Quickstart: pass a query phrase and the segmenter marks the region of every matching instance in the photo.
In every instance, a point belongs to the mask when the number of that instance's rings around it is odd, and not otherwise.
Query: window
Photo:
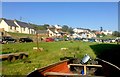
[[[16,26],[15,29],[16,31]]]
[[[12,26],[10,26],[10,29],[12,29]]]
[[[25,28],[22,29],[25,31]]]

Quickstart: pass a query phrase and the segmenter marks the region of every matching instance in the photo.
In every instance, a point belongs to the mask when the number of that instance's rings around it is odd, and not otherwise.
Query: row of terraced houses
[[[64,34],[65,34],[67,33],[62,31],[62,27],[58,25],[55,25],[51,26],[51,25],[46,29],[48,30],[42,30],[36,31],[33,26],[32,26],[28,23],[16,20],[12,20],[3,18],[0,18],[0,31],[4,32],[2,31],[9,32],[19,33],[32,34],[36,34],[37,33],[41,35],[42,34],[48,35],[48,37],[52,37],[61,36]],[[75,28],[73,29],[74,33],[73,35],[74,37],[89,38],[93,38],[94,37],[95,38],[97,33],[103,33],[107,35],[108,34],[112,34],[112,31],[105,31],[99,32],[101,31],[96,31],[96,33],[92,32],[88,29],[79,28]]]
[[[28,23],[16,20],[6,19],[4,18],[0,18],[0,32],[12,32],[17,33],[32,34],[36,34],[37,33],[41,35],[41,34],[44,35],[48,35],[50,37],[56,36],[60,36],[62,31],[61,32],[62,27],[58,26],[59,25],[49,26],[47,30],[40,30],[36,31],[33,26]]]
[[[28,23],[19,21],[17,20],[13,20],[2,18],[0,18],[0,31],[12,32],[21,33],[31,34],[35,34],[36,32],[32,26]]]

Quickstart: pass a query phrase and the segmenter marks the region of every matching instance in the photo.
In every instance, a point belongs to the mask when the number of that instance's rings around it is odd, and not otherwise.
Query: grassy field
[[[65,56],[69,57],[73,57],[75,53],[75,56],[81,59],[85,54],[89,54],[92,59],[96,58],[96,56],[99,56],[101,58],[114,63],[117,65],[120,65],[120,63],[114,60],[118,58],[120,53],[119,51],[120,45],[114,44],[99,43],[91,42],[74,41],[62,41],[60,42],[39,42],[39,47],[43,48],[45,50],[41,51],[33,50],[33,47],[35,47],[38,45],[35,42],[31,43],[19,43],[3,44],[2,47],[2,52],[3,54],[17,52],[28,52],[29,54],[28,58],[21,60],[17,60],[13,62],[3,61],[2,64],[2,74],[5,75],[11,75],[11,77],[14,75],[18,75],[16,77],[18,77],[19,74],[20,76],[22,75],[26,75],[32,71],[36,68],[39,68],[50,64],[56,62],[60,60],[60,58],[64,57]],[[61,51],[61,48],[67,48],[69,49],[65,51]],[[31,63],[25,63],[25,61],[31,61]]]
[[[7,77],[18,75],[15,77],[18,77],[19,74],[20,76],[21,77],[21,75],[26,75],[32,71],[36,68],[39,68],[50,64],[60,60],[60,58],[65,56],[72,57],[75,53],[76,57],[81,58],[86,54],[88,54],[93,58],[94,58],[102,52],[104,52],[105,47],[106,48],[110,50],[110,48],[112,48],[114,47],[110,45],[112,44],[106,45],[102,45],[98,43],[85,42],[75,41],[72,42],[68,41],[62,41],[60,42],[41,42],[39,43],[39,47],[44,48],[44,50],[43,51],[39,51],[33,50],[34,49],[32,48],[37,46],[35,42],[33,43],[19,43],[7,44],[3,44],[0,49],[2,49],[0,53],[3,54],[1,53],[6,53],[23,52],[27,52],[29,53],[29,57],[27,59],[21,60],[17,60],[14,62],[3,61],[2,64],[2,74],[5,75],[10,75]],[[29,37],[33,39],[36,39],[36,36],[34,35],[23,34],[13,33],[9,33],[11,36],[17,39],[19,39],[21,37]],[[69,49],[65,51],[60,51],[62,50],[60,49],[65,47]],[[31,61],[31,63],[23,63],[26,61]],[[105,57],[103,58],[107,59],[106,58],[108,55]],[[0,69],[1,71],[1,67]]]
[[[3,51],[2,53],[20,52],[22,51],[23,52],[27,52],[29,53],[29,57],[27,59],[21,60],[15,60],[17,61],[10,63],[12,62],[4,61],[2,62],[3,66],[2,64],[2,74],[5,75],[25,75],[27,74],[36,68],[41,68],[39,67],[45,66],[49,64],[53,63],[57,61],[59,61],[60,58],[65,56],[65,55],[70,57],[74,57],[73,56],[75,53],[76,57],[82,58],[85,54],[89,54],[92,58],[95,58],[96,56],[93,51],[90,47],[90,45],[93,45],[97,43],[92,43],[80,42],[76,42],[64,41],[66,42],[62,41],[64,42],[51,42],[45,43],[47,42],[41,42],[39,43],[39,47],[45,48],[44,49],[43,51],[39,51],[33,50],[33,47],[37,46],[36,45],[36,43],[22,43],[8,44],[4,44],[2,47]],[[65,47],[69,49],[66,51],[61,51],[60,49]],[[31,63],[25,63],[23,62],[27,60],[27,61],[31,61]]]

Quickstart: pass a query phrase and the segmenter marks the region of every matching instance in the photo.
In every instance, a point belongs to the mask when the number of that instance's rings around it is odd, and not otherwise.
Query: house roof
[[[22,27],[34,28],[29,24],[24,22],[18,21],[16,19],[17,24]]]
[[[13,20],[4,19],[2,18],[6,23],[10,26],[18,27],[14,22]]]
[[[37,33],[42,34],[40,33],[44,34],[42,33],[48,33],[48,31],[46,30],[38,30]]]
[[[54,29],[56,27],[52,25],[51,25],[46,28],[50,29]]]
[[[77,29],[86,30],[90,31],[90,29],[80,28],[75,28]]]
[[[54,29],[48,29],[54,33],[56,33]]]

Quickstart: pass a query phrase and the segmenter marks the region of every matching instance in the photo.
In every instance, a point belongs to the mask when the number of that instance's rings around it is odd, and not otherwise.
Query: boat
[[[101,64],[87,64],[87,62],[89,59],[88,55],[87,57],[86,57],[81,60],[82,62],[78,64],[79,63],[75,63],[73,62],[77,59],[68,59],[57,62],[41,68],[39,68],[28,74],[27,77],[120,77],[118,76],[120,73],[120,68],[113,65],[108,62],[105,61],[98,58],[97,60],[99,60]],[[113,73],[109,72],[113,70]],[[116,70],[118,71],[115,71]]]

